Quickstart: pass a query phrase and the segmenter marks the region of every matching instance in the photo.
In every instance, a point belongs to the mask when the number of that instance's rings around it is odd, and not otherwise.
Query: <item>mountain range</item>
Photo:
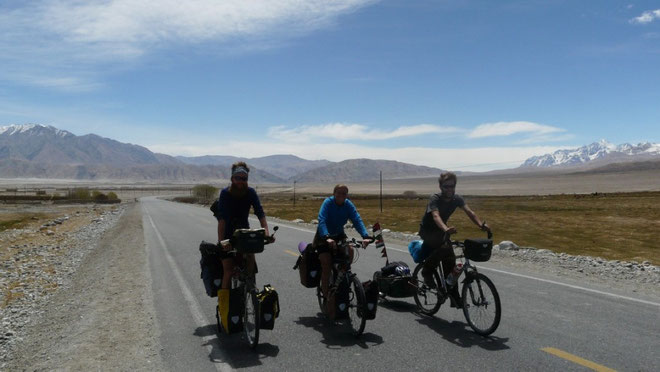
[[[260,183],[320,182],[324,183],[369,181],[378,180],[381,172],[386,179],[404,178],[435,177],[442,173],[441,169],[386,160],[352,159],[336,162],[325,160],[307,160],[291,155],[275,155],[253,158],[211,155],[195,157],[171,156],[152,152],[143,146],[125,143],[91,134],[80,136],[53,127],[35,124],[0,126],[0,178],[32,178],[90,180],[114,180],[156,182],[215,182],[230,179],[230,165],[237,161],[245,161],[251,167],[250,180]],[[497,172],[514,173],[548,169],[567,169],[572,170],[599,169],[606,172],[629,167],[631,162],[642,162],[634,166],[640,168],[657,168],[660,157],[660,145],[648,143],[613,145],[603,140],[577,149],[561,150],[552,153],[527,159],[519,168],[503,170]]]

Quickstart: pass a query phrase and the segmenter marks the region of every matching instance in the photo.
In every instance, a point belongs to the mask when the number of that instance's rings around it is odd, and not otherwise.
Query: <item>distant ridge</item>
[[[574,167],[588,165],[595,165],[599,166],[614,162],[637,161],[659,157],[660,159],[660,144],[655,144],[646,142],[633,145],[626,143],[616,146],[604,140],[574,149],[558,150],[553,153],[529,158],[520,166],[523,168]]]

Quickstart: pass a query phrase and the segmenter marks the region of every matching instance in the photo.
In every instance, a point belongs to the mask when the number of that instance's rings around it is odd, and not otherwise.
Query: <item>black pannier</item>
[[[279,316],[280,311],[278,294],[270,284],[266,284],[264,288],[257,296],[259,301],[260,313],[260,320],[259,329],[265,329],[272,330],[274,327],[275,318]]]
[[[299,269],[300,281],[303,286],[309,288],[314,288],[319,285],[321,276],[321,266],[318,254],[314,248],[313,250],[312,244],[308,244],[298,259],[295,266],[293,267]]]
[[[377,310],[379,297],[379,293],[378,282],[370,280],[363,283],[362,282],[363,286],[366,300],[366,306],[365,313],[361,314],[361,316],[368,320],[375,319]]]
[[[480,262],[484,262],[489,260],[491,256],[492,250],[492,243],[493,243],[491,239],[467,239],[464,241],[465,251],[465,257],[473,261]]]
[[[217,297],[217,293],[221,286],[221,282],[223,275],[223,268],[222,263],[219,257],[219,247],[215,244],[204,241],[202,241],[199,248],[201,255],[200,265],[201,267],[201,278],[203,281],[207,295],[211,297]]]
[[[232,242],[232,246],[240,253],[262,253],[264,249],[265,229],[239,229],[234,232]]]
[[[335,320],[344,319],[348,317],[349,304],[349,285],[344,281],[342,281],[339,286],[330,288],[328,301],[326,307],[330,320]]]

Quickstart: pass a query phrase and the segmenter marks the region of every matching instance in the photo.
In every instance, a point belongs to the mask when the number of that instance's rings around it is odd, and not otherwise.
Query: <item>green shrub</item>
[[[192,190],[193,196],[205,201],[208,201],[217,197],[219,189],[211,185],[205,184],[201,184],[203,185],[198,185],[194,186]]]
[[[69,191],[69,199],[80,200],[87,200],[91,199],[90,189],[86,188],[75,188],[70,190]]]
[[[110,191],[107,195],[108,200],[117,200],[118,198],[117,194],[114,192]]]

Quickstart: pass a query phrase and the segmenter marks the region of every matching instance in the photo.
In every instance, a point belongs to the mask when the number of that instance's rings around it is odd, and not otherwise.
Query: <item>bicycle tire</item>
[[[363,315],[366,311],[366,299],[363,286],[359,279],[355,276],[352,276],[349,297],[348,322],[350,325],[352,333],[355,337],[360,337],[364,331],[366,324],[366,319]]]
[[[472,273],[467,276],[464,282],[461,294],[463,301],[463,312],[468,323],[473,330],[478,334],[484,336],[492,334],[498,328],[501,318],[501,304],[499,295],[492,281],[487,277],[480,273]]]
[[[440,277],[436,269],[433,272],[433,276],[435,284],[435,289],[430,288],[424,283],[424,279],[422,275],[423,263],[419,263],[416,267],[413,273],[413,283],[416,287],[414,295],[414,299],[420,313],[425,315],[432,316],[437,312],[444,301],[441,297],[439,290],[441,286]]]
[[[254,349],[258,345],[259,339],[260,308],[256,293],[256,289],[252,288],[248,289],[246,285],[244,308],[244,331],[250,347]]]
[[[219,310],[219,306],[216,306],[216,312],[217,328],[218,334],[222,334],[223,332],[223,328],[220,319]]]

